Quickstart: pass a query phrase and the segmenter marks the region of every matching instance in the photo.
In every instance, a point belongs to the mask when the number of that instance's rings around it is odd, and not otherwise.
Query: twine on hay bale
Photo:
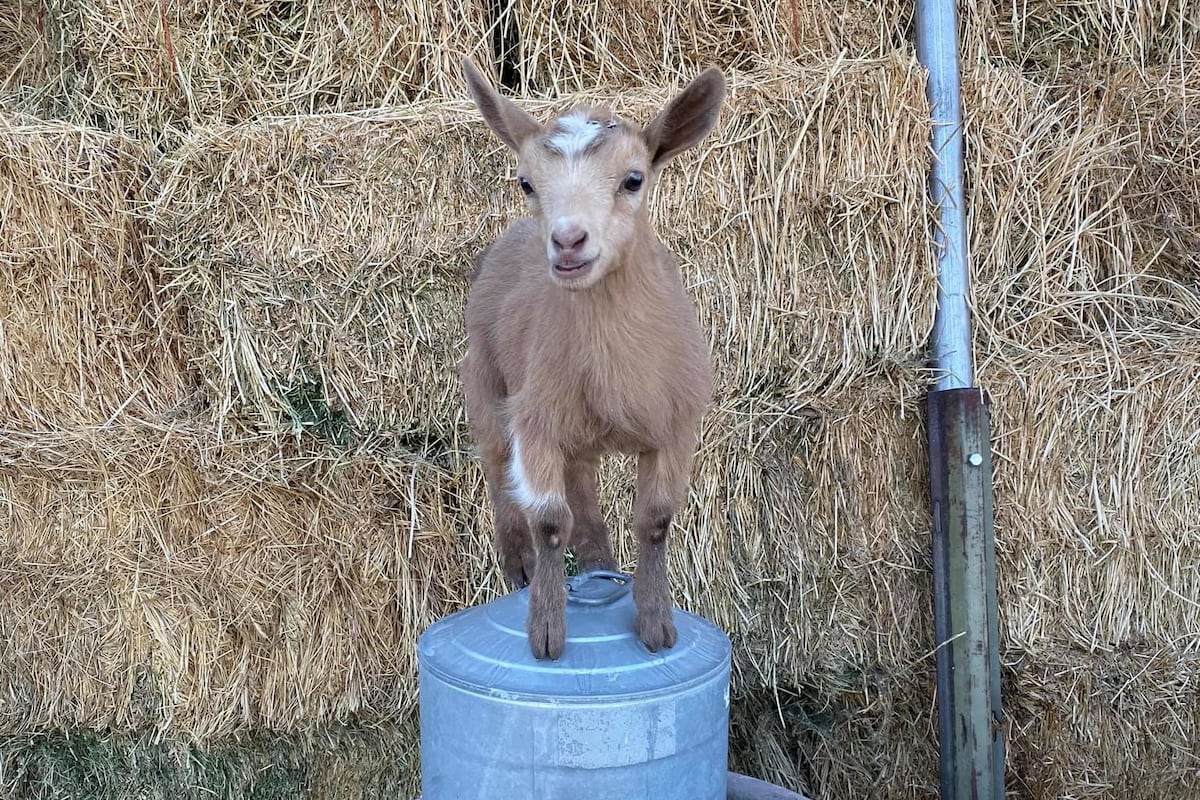
[[[181,377],[170,334],[172,321],[160,313],[156,288],[162,283],[155,264],[146,256],[136,212],[145,192],[147,151],[142,145],[119,135],[0,114],[0,284],[6,288],[0,295],[0,413],[6,425],[42,427],[66,424],[100,424],[119,413],[157,415],[179,403]]]

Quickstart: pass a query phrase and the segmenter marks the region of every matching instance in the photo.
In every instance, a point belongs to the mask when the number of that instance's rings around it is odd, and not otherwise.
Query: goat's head
[[[716,67],[705,70],[644,127],[596,108],[578,107],[546,126],[496,92],[468,59],[463,62],[467,84],[478,110],[495,134],[518,155],[518,184],[532,213],[540,222],[551,280],[567,289],[584,289],[595,285],[606,273],[622,263],[639,225],[646,221],[646,199],[661,168],[675,156],[698,143],[714,127],[725,92],[725,77]]]

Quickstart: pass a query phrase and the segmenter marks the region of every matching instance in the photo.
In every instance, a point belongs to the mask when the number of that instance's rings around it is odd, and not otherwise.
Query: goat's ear
[[[726,90],[726,82],[723,74],[717,67],[710,67],[698,76],[678,95],[647,125],[644,134],[651,156],[652,167],[659,168],[681,152],[695,145],[709,133],[716,123]]]
[[[480,73],[470,58],[463,58],[463,69],[468,89],[479,111],[488,125],[506,145],[515,151],[519,151],[524,141],[541,132],[542,127],[533,117],[497,92],[492,87]]]

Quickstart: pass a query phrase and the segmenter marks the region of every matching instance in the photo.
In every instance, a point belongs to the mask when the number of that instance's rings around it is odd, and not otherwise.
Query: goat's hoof
[[[542,619],[530,620],[528,631],[529,642],[532,654],[536,660],[559,660],[565,648],[565,622],[561,619]]]
[[[557,660],[562,654],[565,647],[566,630],[565,611],[565,589],[560,585],[549,591],[532,591],[526,624],[529,643],[534,658],[538,660]],[[540,587],[534,586],[534,590]]]
[[[501,559],[501,569],[507,584],[512,592],[530,585],[533,575],[534,556],[531,551],[527,556],[524,552],[518,552],[503,555]]]
[[[514,568],[510,566],[507,566],[502,569],[506,583],[511,591],[517,591],[529,585],[529,580],[523,568],[519,566]]]
[[[638,613],[635,620],[635,630],[640,640],[650,652],[655,653],[664,648],[671,648],[677,643],[677,632],[670,611],[654,613]]]

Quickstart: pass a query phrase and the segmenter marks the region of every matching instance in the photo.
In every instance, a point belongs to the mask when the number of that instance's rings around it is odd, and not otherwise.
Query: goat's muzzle
[[[552,267],[555,276],[561,279],[574,281],[584,278],[591,272],[595,259],[582,260],[575,258],[561,258],[553,263]]]

